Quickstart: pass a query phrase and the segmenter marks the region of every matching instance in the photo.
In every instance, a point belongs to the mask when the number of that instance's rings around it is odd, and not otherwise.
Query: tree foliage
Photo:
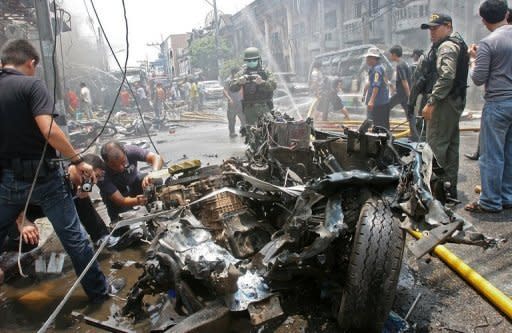
[[[215,45],[215,39],[214,35],[209,35],[193,40],[190,46],[191,66],[197,68],[202,69],[203,72],[208,79],[216,79],[218,70],[217,57]],[[219,48],[218,57],[220,61],[226,58],[230,53],[230,49],[225,39],[219,38]]]
[[[243,64],[243,60],[241,56],[237,58],[233,58],[225,60],[222,64],[221,69],[221,78],[224,79],[228,78],[231,74],[231,69],[233,68],[237,68],[241,69]]]

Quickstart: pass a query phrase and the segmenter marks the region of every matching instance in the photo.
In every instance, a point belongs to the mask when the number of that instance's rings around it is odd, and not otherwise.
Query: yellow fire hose
[[[407,128],[401,128],[405,121],[405,120],[391,120],[390,125],[396,127],[394,137],[397,138],[401,138],[408,137],[411,131]],[[361,120],[346,120],[342,121],[315,121],[315,127],[319,128],[323,128],[322,124],[323,125],[335,124],[352,125],[361,125],[363,121]],[[312,114],[316,107],[318,103],[318,99],[315,99],[308,109],[307,118],[311,117]],[[459,132],[479,132],[481,128],[477,127],[473,127],[469,128],[460,128]],[[334,129],[329,129],[335,132],[337,131]]]
[[[437,245],[432,252],[469,284],[489,301],[493,305],[501,311],[510,319],[512,319],[512,299],[507,296],[460,259],[443,245]],[[420,232],[408,229],[407,231],[414,237],[418,239],[423,236]]]
[[[492,304],[496,307],[510,319],[512,319],[512,299],[507,296],[460,259],[443,245],[439,245],[434,248],[433,253],[439,258],[477,291],[482,295]],[[408,128],[394,135],[398,138],[403,137],[407,137],[410,132]],[[408,229],[408,232],[417,239],[422,237],[422,233]],[[362,123],[362,121],[356,120],[351,120],[349,121],[343,121],[343,124],[357,125]],[[308,112],[308,117],[310,117],[316,105],[317,99],[311,106]],[[479,131],[479,128],[463,128],[459,131]],[[391,121],[390,125],[399,125],[402,121]],[[326,124],[331,123],[340,123],[327,121],[325,122],[317,122],[317,124],[322,123]]]

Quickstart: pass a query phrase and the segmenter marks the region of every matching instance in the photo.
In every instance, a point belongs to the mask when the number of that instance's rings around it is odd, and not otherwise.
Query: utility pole
[[[221,81],[219,52],[219,24],[218,15],[217,4],[216,0],[204,0],[207,4],[213,7],[214,21],[214,25],[215,25],[214,29],[215,47],[215,54],[216,62],[217,78],[220,82]]]
[[[215,29],[215,51],[216,55],[217,73],[217,77],[219,81],[220,83],[221,81],[219,52],[219,27],[218,16],[217,5],[216,0],[213,0],[214,19]]]
[[[57,62],[54,63],[54,56],[55,36],[52,25],[50,15],[50,10],[48,0],[34,0],[39,37],[44,76],[45,81],[52,97],[55,88],[55,112],[60,116],[55,118],[56,123],[62,126],[66,126],[65,112],[64,107],[62,82],[59,78],[59,73],[57,69]],[[58,19],[56,14],[55,17],[55,24],[58,25]]]
[[[173,63],[171,57],[170,52],[172,49],[172,40],[170,35],[162,42],[161,47],[163,55],[164,53],[164,57],[166,64],[166,73],[170,84],[172,81],[172,74]]]
[[[171,35],[168,36],[168,37],[164,39],[161,43],[147,43],[146,46],[151,46],[158,47],[160,51],[160,55],[162,55],[164,60],[164,72],[167,77],[169,80],[169,82],[172,82],[172,70],[173,64],[171,61],[171,57],[170,53],[172,49],[172,44],[169,48],[169,43],[172,43],[171,39]]]

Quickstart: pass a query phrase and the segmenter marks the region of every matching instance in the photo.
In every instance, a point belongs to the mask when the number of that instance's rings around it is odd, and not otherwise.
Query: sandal
[[[501,213],[501,210],[493,210],[487,209],[480,205],[478,201],[474,201],[476,202],[469,203],[463,208],[467,211],[475,213]]]

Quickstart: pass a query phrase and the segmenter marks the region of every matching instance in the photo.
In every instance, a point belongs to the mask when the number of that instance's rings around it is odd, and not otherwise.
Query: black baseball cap
[[[452,24],[452,20],[451,16],[445,14],[439,13],[434,13],[430,16],[428,24],[427,22],[421,25],[421,29],[425,30],[435,26],[443,25],[448,23]]]

